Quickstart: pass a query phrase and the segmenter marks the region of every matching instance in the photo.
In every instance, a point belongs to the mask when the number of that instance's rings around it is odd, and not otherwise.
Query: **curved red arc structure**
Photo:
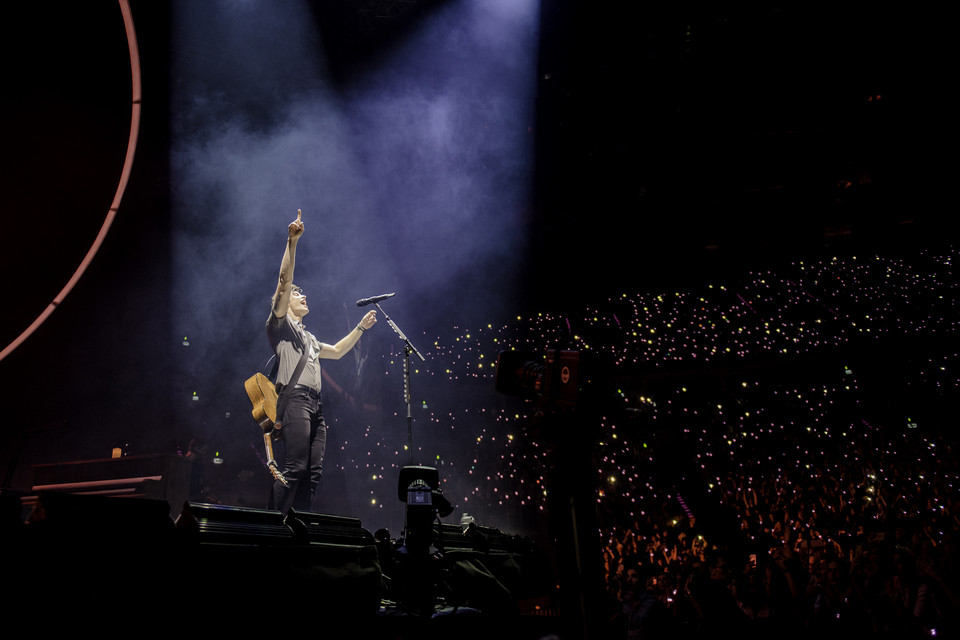
[[[127,39],[131,66],[132,92],[131,124],[124,164],[115,194],[104,221],[96,238],[78,267],[64,287],[38,317],[22,333],[0,352],[1,361],[27,339],[49,316],[70,292],[82,276],[101,246],[114,220],[131,173],[139,133],[141,104],[141,80],[139,55],[134,24],[128,0],[119,0]]]

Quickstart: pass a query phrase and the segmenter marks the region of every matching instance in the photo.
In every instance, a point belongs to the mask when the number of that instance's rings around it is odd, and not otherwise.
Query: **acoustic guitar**
[[[274,458],[272,445],[274,437],[278,436],[282,425],[277,423],[277,406],[278,396],[274,384],[264,375],[259,372],[244,381],[244,387],[253,406],[252,415],[263,431],[264,443],[267,456],[267,466],[275,480],[279,481],[285,486],[289,486]]]

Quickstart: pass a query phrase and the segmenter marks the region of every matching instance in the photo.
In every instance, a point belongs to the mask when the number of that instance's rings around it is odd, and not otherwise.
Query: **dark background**
[[[923,18],[867,3],[817,10],[779,2],[748,9],[717,2],[705,9],[677,2],[662,10],[643,2],[541,2],[534,114],[526,130],[533,153],[530,197],[500,234],[512,239],[510,263],[494,261],[434,292],[436,299],[407,301],[396,319],[417,338],[488,320],[476,307],[514,314],[572,310],[623,292],[693,288],[796,258],[876,252],[887,256],[950,243],[948,205],[942,201],[948,138],[944,125],[943,46],[933,17]],[[172,122],[178,122],[175,66],[197,52],[172,47],[173,13],[168,2],[133,2],[144,88],[143,112],[133,173],[114,224],[86,273],[48,320],[0,364],[0,380],[7,395],[0,461],[6,488],[29,490],[32,464],[105,457],[114,445],[136,453],[184,451],[198,435],[215,450],[229,450],[247,410],[239,383],[266,360],[259,317],[240,312],[227,326],[250,329],[230,340],[255,345],[212,374],[199,367],[225,346],[208,336],[222,332],[231,301],[218,299],[208,308],[183,289],[174,246],[181,222],[173,213],[178,186],[171,170]],[[64,286],[97,235],[115,192],[130,126],[130,66],[119,8],[112,2],[15,3],[4,20],[4,152],[2,229],[4,297],[0,344],[6,346],[28,327]],[[325,50],[332,85],[344,87],[373,60],[385,57],[410,28],[456,2],[356,3],[343,1],[307,3]],[[232,249],[264,277],[248,285],[264,302],[269,296],[294,200],[279,203],[274,235]],[[213,198],[198,203],[197,227],[227,225]],[[347,291],[344,302],[394,289],[386,279]],[[396,377],[371,393],[374,398],[393,395]],[[198,390],[216,406],[199,408],[190,396]],[[372,214],[390,236],[390,211]],[[186,321],[183,306],[208,310]],[[201,355],[183,350],[186,342],[209,349]],[[244,422],[241,447],[256,437]],[[419,304],[435,313],[422,317],[410,312]],[[403,246],[415,261],[421,247]],[[385,341],[371,350],[398,351]],[[500,288],[506,274],[519,286]],[[221,426],[224,407],[233,424]]]

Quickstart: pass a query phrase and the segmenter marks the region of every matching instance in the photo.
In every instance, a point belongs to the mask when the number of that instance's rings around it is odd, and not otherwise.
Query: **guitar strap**
[[[287,385],[283,386],[278,396],[277,407],[277,425],[282,426],[283,417],[289,397],[288,389],[292,388],[298,382],[307,359],[307,345],[304,344],[300,359]],[[277,360],[279,364],[279,357]]]

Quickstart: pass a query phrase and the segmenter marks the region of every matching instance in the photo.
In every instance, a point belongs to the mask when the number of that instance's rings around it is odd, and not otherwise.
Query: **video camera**
[[[535,401],[540,409],[553,408],[562,409],[575,408],[581,399],[588,361],[586,355],[578,351],[550,349],[541,358],[528,351],[504,351],[499,354],[496,371],[495,388],[501,394],[526,398]]]
[[[410,553],[428,553],[434,538],[434,522],[437,517],[447,517],[455,508],[443,495],[440,485],[439,472],[434,467],[420,466],[406,466],[401,469],[398,481],[398,498],[406,504],[406,523],[404,535],[404,545]]]

